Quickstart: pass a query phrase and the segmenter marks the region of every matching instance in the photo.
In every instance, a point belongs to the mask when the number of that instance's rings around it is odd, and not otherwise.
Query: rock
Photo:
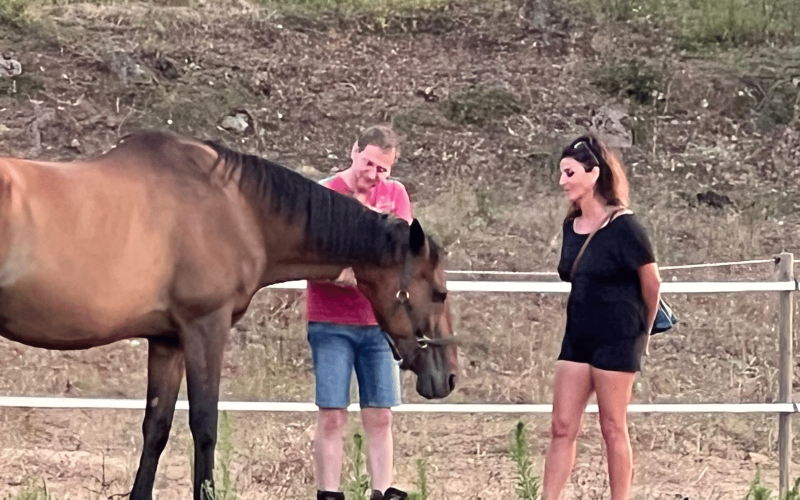
[[[76,138],[72,140],[70,145],[71,145],[72,148],[79,149],[80,147],[80,142]]]
[[[559,16],[553,0],[525,0],[519,11],[519,17],[523,19],[530,29],[536,30],[542,32],[548,31],[553,29],[554,25],[559,24]]]
[[[223,120],[221,126],[226,129],[235,131],[241,133],[245,131],[249,127],[248,116],[243,113],[238,113],[231,116],[226,116]]]
[[[313,167],[307,165],[303,165],[296,169],[297,172],[308,178],[315,180],[320,180],[328,176],[325,172],[321,172]]]
[[[20,75],[22,72],[22,66],[20,62],[14,59],[7,59],[0,55],[0,77],[12,77]]]
[[[732,200],[726,195],[717,193],[709,189],[708,191],[697,194],[697,199],[699,203],[703,203],[708,205],[712,207],[720,209],[733,204]]]
[[[165,78],[172,80],[176,79],[180,77],[180,72],[177,67],[174,61],[169,58],[165,57],[160,57],[155,63],[155,69],[159,71]]]
[[[766,463],[770,461],[769,457],[763,454],[752,452],[748,452],[747,459],[757,464]]]
[[[590,47],[597,53],[601,55],[608,53],[612,51],[615,45],[614,41],[611,35],[604,31],[599,31],[591,38],[590,43]]]
[[[172,481],[179,481],[190,476],[188,468],[181,465],[175,465],[171,464],[166,467],[165,474],[166,478]]]
[[[618,108],[607,106],[603,106],[594,113],[591,118],[591,130],[603,139],[610,147],[620,149],[632,147],[632,134],[630,128],[627,124],[630,123],[630,117],[626,112]]]
[[[123,85],[128,85],[129,83],[138,84],[153,84],[152,76],[139,64],[134,60],[130,54],[122,51],[116,51],[107,55],[106,62],[109,70],[118,76]]]
[[[415,93],[418,96],[422,97],[425,101],[430,102],[435,102],[439,101],[440,97],[435,93],[435,88],[428,86],[428,87],[417,89]]]

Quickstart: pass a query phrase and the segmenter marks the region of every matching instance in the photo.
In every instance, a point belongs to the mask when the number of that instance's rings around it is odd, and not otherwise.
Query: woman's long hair
[[[563,150],[561,159],[572,158],[581,163],[588,173],[596,166],[600,169],[599,176],[594,188],[595,192],[610,206],[622,208],[626,208],[630,205],[629,192],[629,184],[621,162],[618,156],[593,134],[578,137]],[[566,219],[580,217],[581,211],[577,203],[571,203]]]

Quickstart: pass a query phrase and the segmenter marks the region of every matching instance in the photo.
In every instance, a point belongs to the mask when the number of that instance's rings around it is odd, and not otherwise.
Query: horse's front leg
[[[175,405],[184,371],[183,353],[177,339],[149,339],[148,372],[148,381],[146,407],[143,425],[143,448],[139,466],[129,500],[151,500],[156,471],[160,456],[167,443],[173,419]]]
[[[189,423],[194,443],[194,500],[214,500],[207,493],[213,492],[214,484],[213,479],[214,457],[217,434],[219,387],[223,354],[225,345],[231,326],[231,310],[221,310],[202,318],[196,319],[181,328],[181,340],[184,348],[189,406]]]

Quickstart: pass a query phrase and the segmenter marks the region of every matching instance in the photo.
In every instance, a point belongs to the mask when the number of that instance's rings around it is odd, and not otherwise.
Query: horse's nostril
[[[449,377],[449,385],[451,393],[455,388],[457,378],[455,374],[451,374]]]

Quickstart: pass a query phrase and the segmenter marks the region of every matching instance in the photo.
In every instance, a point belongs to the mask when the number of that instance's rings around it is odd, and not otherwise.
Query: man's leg
[[[318,490],[335,492],[339,490],[343,459],[343,430],[347,421],[347,410],[338,408],[319,408],[316,429],[313,445],[313,454],[315,466],[315,472]]]
[[[393,478],[393,445],[392,422],[392,411],[388,408],[365,408],[361,408],[361,417],[367,441],[367,467],[371,480],[372,489],[383,492],[391,486]]]
[[[347,421],[347,407],[349,403],[349,385],[355,358],[355,351],[348,326],[325,323],[310,323],[308,329],[308,340],[312,351],[315,379],[315,402],[319,409],[313,447],[315,472],[318,490],[322,492],[339,492],[343,457],[343,431]]]
[[[378,327],[365,327],[356,358],[355,368],[359,386],[360,403],[362,408],[361,415],[367,441],[367,465],[371,480],[372,488],[383,493],[391,486],[393,479],[393,443],[391,407],[401,404],[401,391],[398,365],[395,361],[385,336]]]

